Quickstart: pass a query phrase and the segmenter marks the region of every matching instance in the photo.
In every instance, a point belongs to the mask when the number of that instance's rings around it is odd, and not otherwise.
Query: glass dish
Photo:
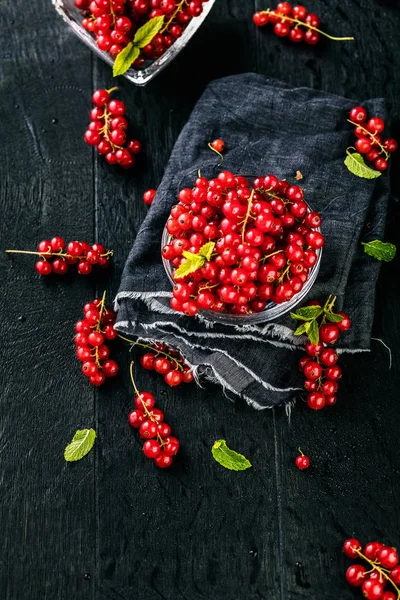
[[[200,16],[192,18],[182,34],[162,56],[150,63],[145,68],[138,70],[131,68],[123,75],[133,83],[140,86],[144,86],[166,67],[186,45],[208,15],[216,0],[209,0],[203,4],[203,11]],[[82,16],[80,10],[76,8],[74,0],[52,0],[55,9],[78,37],[101,58],[110,65],[114,65],[114,59],[106,52],[99,49],[92,34],[84,29],[81,24]]]
[[[311,289],[318,275],[322,254],[322,248],[315,251],[317,255],[317,263],[309,270],[309,277],[300,292],[294,295],[292,299],[287,302],[280,304],[276,304],[271,301],[268,303],[264,311],[259,312],[246,315],[238,315],[200,309],[198,314],[211,321],[231,325],[237,325],[258,324],[274,320],[293,310],[305,297]],[[172,267],[169,261],[161,255],[164,268],[172,285],[175,283],[172,276]],[[166,228],[164,228],[161,241],[161,249],[172,239]],[[321,232],[320,227],[313,230]],[[309,211],[313,209],[307,204]]]

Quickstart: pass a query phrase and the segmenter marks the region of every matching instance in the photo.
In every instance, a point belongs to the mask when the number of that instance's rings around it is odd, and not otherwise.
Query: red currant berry
[[[398,596],[392,592],[390,591],[385,591],[381,597],[381,600],[398,600]]]
[[[294,6],[292,10],[293,17],[299,20],[304,20],[307,14],[306,8],[304,6],[298,5],[299,6]]]
[[[94,332],[94,331],[89,334],[88,339],[89,343],[94,347],[103,345],[104,339],[103,335],[99,332]]]
[[[303,372],[306,378],[312,381],[315,381],[320,378],[322,374],[322,369],[318,362],[313,361],[309,361],[305,364]]]
[[[146,353],[141,357],[140,362],[143,368],[147,370],[153,370],[154,366],[155,355],[152,353]]]
[[[316,344],[312,344],[308,339],[305,345],[305,349],[308,355],[313,357],[318,356],[323,349],[323,344],[321,343]]]
[[[154,460],[156,465],[160,468],[167,468],[171,466],[173,462],[173,457],[167,454],[163,450]]]
[[[161,423],[164,419],[164,414],[160,409],[154,408],[150,411],[150,414],[152,418],[152,420],[158,423]]]
[[[377,555],[377,559],[384,568],[388,569],[392,569],[397,566],[399,561],[399,557],[397,551],[393,548],[385,546],[378,550]]]
[[[88,344],[88,336],[87,334],[82,332],[78,332],[74,337],[74,343],[78,346],[87,346]]]
[[[344,543],[342,547],[342,549],[345,555],[349,558],[356,558],[359,556],[357,551],[360,551],[362,547],[360,541],[354,538],[348,538]]]
[[[95,362],[91,361],[88,361],[83,363],[82,367],[82,371],[85,376],[90,377],[94,375],[98,372],[98,368]]]
[[[364,137],[365,138],[360,138],[355,142],[355,146],[358,152],[362,154],[367,154],[371,149],[372,145],[370,140]]]
[[[113,117],[119,116],[123,116],[124,115],[126,111],[126,107],[124,103],[120,100],[114,99],[115,100],[111,100],[108,104],[108,110]]]
[[[118,365],[115,360],[110,359],[105,361],[102,365],[102,369],[106,377],[113,377],[117,375],[119,369]]]
[[[60,275],[67,273],[68,269],[68,264],[65,259],[61,258],[57,258],[53,260],[52,265],[52,269],[55,274]]]
[[[380,171],[383,171],[387,169],[388,165],[388,161],[385,159],[380,157],[376,159],[374,164],[376,169]]]
[[[180,445],[179,441],[176,437],[170,436],[165,439],[165,441],[164,452],[169,455],[174,455],[178,452]]]
[[[367,123],[366,127],[372,134],[381,133],[384,129],[385,124],[384,123],[383,119],[382,119],[378,117],[372,117]]]
[[[178,385],[182,382],[183,378],[182,374],[180,371],[176,370],[171,370],[164,375],[164,380],[169,386],[173,387]]]
[[[398,146],[398,144],[396,140],[392,138],[389,138],[383,141],[385,142],[383,143],[384,147],[388,153],[392,153],[396,151]]]
[[[329,367],[325,370],[324,374],[327,379],[332,381],[336,381],[342,377],[342,372],[339,366],[336,365],[332,367]]]
[[[76,355],[78,359],[82,362],[85,362],[90,361],[91,357],[91,350],[89,347],[85,346],[77,346],[76,351]]]
[[[108,91],[104,89],[100,89],[96,91],[95,91],[92,96],[92,102],[95,106],[99,107],[103,107],[108,101],[110,97],[110,95]]]
[[[157,434],[157,425],[153,422],[150,420],[144,420],[140,426],[139,430],[139,434],[141,438],[154,438]]]
[[[305,33],[304,38],[306,42],[310,45],[314,45],[318,43],[320,39],[320,34],[317,32],[313,30],[307,30]]]
[[[367,112],[363,107],[359,106],[355,106],[350,112],[350,120],[357,123],[362,123],[366,120],[367,114]]]
[[[135,406],[139,409],[143,409],[144,405],[148,410],[150,410],[154,407],[155,403],[155,399],[153,395],[149,392],[140,392],[140,396],[136,396],[135,399]]]
[[[400,566],[395,566],[390,572],[390,577],[395,584],[398,585],[400,584]]]
[[[154,458],[158,457],[161,451],[161,449],[160,445],[157,441],[153,439],[146,440],[143,446],[143,453],[144,453],[146,457],[155,459]]]
[[[268,23],[269,19],[268,14],[265,12],[256,12],[253,16],[253,21],[256,26],[260,27],[264,26]]]
[[[310,408],[314,410],[319,410],[323,408],[324,408],[326,402],[324,394],[323,394],[319,392],[312,392],[308,395],[307,399],[307,403]]]
[[[295,463],[298,469],[303,470],[309,467],[310,463],[310,461],[308,457],[304,455],[300,455],[296,457]]]
[[[354,564],[349,567],[346,572],[346,579],[349,584],[354,587],[358,587],[361,586],[365,579],[366,568],[362,565],[358,564]]]
[[[328,366],[334,366],[338,359],[338,355],[334,349],[332,348],[326,348],[320,352],[320,360],[323,365]]]
[[[340,333],[338,326],[335,324],[324,324],[320,326],[319,332],[320,342],[327,344],[333,344],[339,339]]]
[[[362,584],[362,590],[363,594],[367,600],[381,600],[382,595],[384,590],[383,584],[370,578],[365,580]]]

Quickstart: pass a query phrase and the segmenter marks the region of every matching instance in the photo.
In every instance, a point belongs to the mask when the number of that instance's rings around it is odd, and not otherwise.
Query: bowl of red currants
[[[140,49],[140,53],[132,65],[124,74],[133,83],[140,86],[145,85],[164,69],[186,45],[210,12],[215,0],[51,0],[54,6],[63,19],[80,39],[108,64],[113,65],[116,58],[133,39],[137,30],[155,17],[165,17],[162,28],[153,40]]]
[[[197,178],[193,188],[183,188],[178,195],[178,203],[173,206],[163,232],[161,250],[163,264],[172,285],[171,308],[188,316],[199,315],[209,320],[230,324],[262,323],[275,319],[292,310],[308,294],[318,275],[324,242],[321,230],[321,216],[307,204],[302,188],[270,175],[263,177],[238,176],[224,170],[215,179]]]

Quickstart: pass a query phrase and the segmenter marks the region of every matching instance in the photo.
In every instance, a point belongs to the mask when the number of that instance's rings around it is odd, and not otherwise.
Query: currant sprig
[[[169,386],[174,387],[182,383],[191,383],[194,379],[192,371],[189,365],[185,362],[184,358],[179,351],[170,348],[165,344],[161,342],[156,342],[152,345],[141,342],[137,340],[132,340],[118,333],[119,338],[129,343],[134,347],[138,346],[144,349],[148,350],[140,359],[141,366],[145,369],[150,371],[153,370],[162,375],[165,381]]]
[[[350,538],[343,543],[343,551],[348,558],[361,558],[371,567],[368,571],[363,564],[354,564],[349,567],[346,572],[346,579],[349,584],[354,587],[361,587],[364,597],[370,600],[400,600],[400,573],[399,556],[396,549],[375,541],[367,543],[363,548],[358,539]],[[387,583],[393,587],[394,591],[384,589]]]
[[[87,275],[92,272],[93,265],[98,265],[103,268],[108,267],[110,258],[113,254],[113,250],[106,250],[102,244],[95,244],[91,245],[86,242],[73,241],[68,243],[64,251],[65,241],[60,237],[54,237],[50,240],[43,240],[38,244],[37,251],[13,250],[5,250],[6,253],[33,255],[40,256],[40,260],[36,262],[35,267],[38,274],[45,276],[52,274],[62,275],[67,273],[71,264],[77,264],[78,274]]]
[[[320,21],[318,16],[313,13],[308,13],[304,6],[293,6],[287,2],[280,2],[275,9],[268,9],[254,13],[253,22],[260,27],[264,26],[268,23],[274,24],[274,32],[277,36],[282,37],[288,36],[291,41],[297,43],[303,41],[311,45],[318,43],[321,35],[333,41],[352,41],[355,37],[337,37],[330,35],[318,28]],[[304,27],[305,31],[301,28]]]
[[[295,331],[294,335],[306,334],[309,338],[305,345],[306,355],[299,360],[299,369],[305,376],[304,389],[308,392],[307,403],[311,409],[317,410],[336,404],[336,393],[338,389],[338,381],[342,375],[340,367],[336,364],[338,360],[338,355],[334,349],[326,346],[332,345],[338,340],[341,332],[346,331],[351,327],[351,320],[345,312],[334,313],[333,309],[336,297],[330,294],[323,306],[317,301],[312,301],[306,306],[291,313],[292,318],[303,322]]]
[[[91,384],[96,386],[100,386],[109,378],[117,375],[119,368],[115,360],[110,359],[110,350],[108,345],[104,342],[113,340],[118,336],[114,326],[116,316],[114,311],[106,306],[106,292],[104,292],[102,298],[98,298],[84,305],[84,318],[75,324],[75,335],[74,340],[76,347],[76,355],[78,360],[82,362],[82,371],[84,375],[88,377]]]
[[[164,413],[155,406],[155,399],[152,393],[146,391],[140,392],[136,385],[133,374],[133,360],[130,365],[130,375],[135,394],[134,400],[136,408],[129,413],[128,417],[128,421],[131,427],[138,429],[140,437],[145,440],[143,447],[143,451],[146,457],[153,459],[156,465],[161,468],[167,468],[171,466],[173,462],[173,457],[177,454],[180,444],[177,438],[171,435],[171,428],[164,420]]]

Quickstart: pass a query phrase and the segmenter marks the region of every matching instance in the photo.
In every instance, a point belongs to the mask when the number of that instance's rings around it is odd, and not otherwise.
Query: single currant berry
[[[339,339],[340,333],[338,326],[335,324],[324,324],[320,326],[319,332],[320,342],[327,344],[333,344]]]
[[[150,414],[152,420],[157,423],[161,423],[164,419],[164,414],[160,409],[154,408],[150,411],[149,415]]]
[[[101,371],[97,371],[94,375],[90,376],[89,380],[91,384],[97,386],[97,387],[103,385],[106,379],[106,378],[103,372]]]
[[[110,340],[114,340],[118,336],[118,332],[117,331],[111,324],[108,324],[103,327],[103,335],[105,339]]]
[[[146,441],[145,442],[143,446],[143,453],[144,453],[146,457],[155,459],[161,452],[161,447],[159,443],[155,440],[154,439],[150,439]]]
[[[320,378],[322,374],[322,369],[319,363],[318,363],[314,361],[310,361],[305,364],[303,372],[307,379],[314,381]]]
[[[165,437],[165,441],[164,452],[172,456],[176,454],[178,452],[180,445],[179,441],[176,437],[170,436],[166,438]]]
[[[312,392],[308,395],[307,399],[307,403],[310,408],[314,410],[320,410],[325,407],[326,401],[324,394],[318,392]]]
[[[398,565],[399,559],[398,553],[394,548],[383,546],[377,553],[377,559],[384,568],[391,569]]]
[[[108,101],[110,97],[110,93],[107,90],[103,89],[99,89],[92,94],[92,102],[95,106],[99,107],[103,107]]]
[[[372,144],[370,140],[366,138],[359,138],[355,143],[355,147],[358,152],[362,154],[366,154],[371,150]]]
[[[355,106],[350,112],[350,120],[356,123],[362,123],[366,120],[367,114],[367,112],[363,107],[359,106]]]
[[[337,314],[343,317],[342,321],[336,323],[337,326],[340,331],[345,331],[349,330],[351,326],[351,322],[350,318],[346,313],[342,312],[339,312],[335,314]]]
[[[388,153],[392,153],[396,151],[398,146],[398,144],[396,140],[392,138],[389,138],[383,141],[385,142],[383,143],[384,147]]]
[[[148,438],[152,438],[156,437],[157,433],[157,425],[153,422],[150,420],[146,420],[140,425],[139,432],[140,437],[144,438],[144,439]]]
[[[145,407],[149,410],[150,410],[154,407],[155,403],[155,399],[153,395],[149,392],[140,392],[140,396],[136,396],[135,399],[135,404],[137,408],[142,409]]]
[[[348,538],[344,543],[342,547],[342,549],[345,555],[349,558],[356,558],[359,556],[358,551],[361,551],[362,546],[358,539],[353,538]]]
[[[295,463],[297,467],[301,470],[303,470],[309,467],[310,463],[310,459],[299,450],[302,453],[296,457]]]
[[[398,585],[400,584],[400,566],[395,566],[390,572],[390,577],[395,584]]]
[[[164,449],[154,460],[155,464],[160,468],[168,468],[172,465],[173,461],[173,457],[170,455],[166,454]]]
[[[365,574],[367,570],[363,565],[358,564],[354,564],[349,567],[346,572],[346,579],[349,584],[354,587],[358,587],[361,586],[365,579]]]
[[[216,139],[211,143],[211,147],[218,152],[221,153],[224,151],[225,145],[224,141],[221,139]]]
[[[164,375],[164,380],[169,386],[173,387],[179,385],[183,380],[183,376],[181,371],[175,370],[171,370]]]
[[[103,345],[104,339],[103,335],[99,332],[92,331],[94,332],[89,333],[88,338],[89,343],[94,347]]]
[[[380,171],[385,171],[388,167],[388,161],[385,159],[381,157],[380,157],[376,159],[374,164],[376,169]]]
[[[318,356],[323,349],[323,344],[321,343],[316,344],[312,344],[308,339],[305,346],[305,349],[308,355],[313,357]]]
[[[362,551],[365,556],[369,559],[373,561],[377,560],[376,559],[377,553],[383,546],[383,544],[379,542],[370,542],[364,546]]]
[[[143,355],[140,360],[141,366],[147,370],[152,370],[154,369],[154,365],[155,355],[150,352]]]
[[[265,12],[259,11],[261,12],[256,12],[253,16],[253,21],[256,26],[261,27],[265,26],[268,23],[269,19],[268,14]]]
[[[82,364],[82,371],[85,376],[90,377],[96,374],[98,370],[98,368],[95,362],[91,361],[88,361]]]
[[[370,578],[364,581],[362,585],[362,590],[363,594],[367,600],[381,600],[382,595],[384,590],[384,586],[380,581],[376,581]]]
[[[320,356],[320,360],[323,365],[327,366],[331,366],[335,365],[339,357],[335,350],[332,348],[323,348],[325,349],[321,351]]]
[[[380,600],[398,600],[398,596],[394,593],[390,591],[384,591],[382,596]]]
[[[372,117],[367,123],[366,127],[371,134],[381,133],[384,129],[385,124],[384,123],[383,119],[382,119],[378,117]]]
[[[50,275],[52,272],[52,265],[48,261],[40,260],[36,262],[35,267],[35,269],[39,275],[45,276]]]
[[[143,195],[143,202],[149,206],[151,205],[156,194],[156,190],[154,189],[150,189],[146,191],[145,191]]]
[[[102,369],[106,377],[113,377],[117,375],[119,369],[118,365],[115,360],[110,359],[105,361],[102,365]]]

